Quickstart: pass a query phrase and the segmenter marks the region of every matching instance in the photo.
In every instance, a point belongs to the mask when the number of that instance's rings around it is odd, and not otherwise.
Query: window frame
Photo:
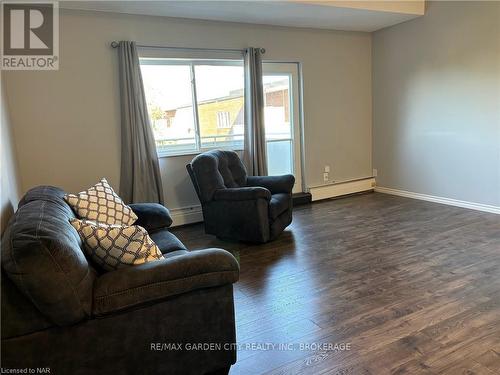
[[[244,133],[242,136],[242,140],[229,143],[226,145],[211,147],[203,147],[201,136],[199,117],[199,104],[197,99],[196,78],[195,68],[197,65],[228,66],[239,66],[243,67],[243,59],[207,59],[185,58],[173,58],[139,57],[140,66],[145,65],[178,65],[189,66],[190,70],[193,117],[195,132],[194,137],[195,145],[193,150],[180,151],[176,150],[170,151],[162,150],[157,147],[155,138],[155,146],[159,158],[180,156],[187,155],[196,155],[214,149],[226,149],[238,151],[242,151],[244,143]],[[245,94],[243,89],[243,99]]]

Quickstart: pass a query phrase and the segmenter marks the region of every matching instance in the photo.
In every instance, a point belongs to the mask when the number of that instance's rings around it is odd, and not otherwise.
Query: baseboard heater
[[[372,177],[364,178],[345,181],[329,184],[309,187],[309,190],[312,196],[312,201],[316,201],[326,199],[362,192],[373,191],[376,185],[375,178]]]
[[[170,212],[173,222],[172,227],[180,226],[188,224],[198,223],[203,221],[203,217],[202,210],[200,205],[191,206],[171,209]]]

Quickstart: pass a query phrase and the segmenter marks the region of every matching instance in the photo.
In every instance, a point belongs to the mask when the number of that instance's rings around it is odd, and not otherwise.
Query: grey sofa
[[[222,239],[226,239],[260,243],[264,243],[277,237],[292,221],[292,191],[295,180],[294,175],[270,176],[248,176],[245,167],[236,152],[232,151],[213,150],[198,155],[186,166],[202,206],[206,233],[213,234]]]
[[[189,374],[226,373],[235,361],[235,323],[232,285],[239,278],[239,265],[231,254],[221,249],[208,249],[190,252],[167,228],[172,222],[165,207],[153,204],[137,204],[131,206],[139,218],[137,223],[145,227],[164,254],[164,259],[103,274],[88,262],[82,250],[82,242],[68,220],[75,215],[63,199],[64,192],[60,189],[46,186],[32,189],[23,197],[2,238],[1,258],[2,262],[1,289],[1,356],[3,368],[50,368],[52,374]],[[209,351],[206,344],[214,344]]]

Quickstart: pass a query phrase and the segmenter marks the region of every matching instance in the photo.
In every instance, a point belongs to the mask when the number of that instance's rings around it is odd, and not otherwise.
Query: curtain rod
[[[156,49],[166,49],[182,51],[194,51],[217,52],[222,52],[243,53],[246,51],[243,49],[233,49],[211,48],[203,48],[187,47],[165,46],[143,45],[137,44],[137,48]],[[111,41],[111,48],[117,48],[119,44],[117,41]],[[260,53],[265,53],[265,48],[260,48]]]

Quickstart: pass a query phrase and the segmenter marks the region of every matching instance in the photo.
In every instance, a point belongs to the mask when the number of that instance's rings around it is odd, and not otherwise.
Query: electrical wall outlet
[[[329,173],[330,173],[330,166],[329,165],[325,165],[324,170],[324,172]]]
[[[373,169],[372,171],[372,175],[373,177],[377,177],[378,175],[378,170],[377,169]]]
[[[329,174],[328,172],[324,172],[323,175],[324,182],[328,182],[329,180]]]

